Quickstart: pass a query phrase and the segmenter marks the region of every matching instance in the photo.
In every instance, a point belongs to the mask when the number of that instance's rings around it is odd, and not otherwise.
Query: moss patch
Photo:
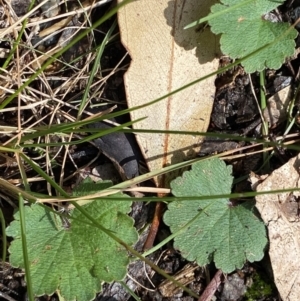
[[[254,301],[258,299],[263,297],[267,297],[273,295],[273,294],[276,289],[272,280],[263,273],[260,273],[256,272],[252,279],[253,280],[253,284],[248,288],[244,298],[245,301]]]

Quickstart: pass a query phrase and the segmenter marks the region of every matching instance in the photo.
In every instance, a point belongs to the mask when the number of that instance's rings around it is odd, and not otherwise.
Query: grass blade
[[[19,206],[20,216],[21,236],[22,244],[23,256],[25,271],[27,285],[27,289],[28,297],[30,301],[34,301],[34,297],[32,283],[30,272],[30,265],[28,255],[27,243],[26,236],[25,214],[24,211],[24,202],[23,198],[21,194],[19,194]]]
[[[2,233],[2,242],[3,246],[2,255],[2,262],[3,264],[6,260],[7,252],[7,244],[6,233],[5,228],[6,230],[5,218],[4,218],[2,210],[0,208],[0,217]]]

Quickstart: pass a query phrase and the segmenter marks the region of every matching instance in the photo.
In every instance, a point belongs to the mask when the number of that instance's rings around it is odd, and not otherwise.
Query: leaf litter
[[[118,19],[120,28],[121,40],[131,56],[132,60],[130,67],[124,78],[128,106],[133,107],[141,105],[163,96],[189,83],[217,70],[218,66],[218,42],[208,28],[201,33],[191,30],[186,30],[182,28],[197,16],[208,14],[212,2],[206,0],[178,1],[143,0],[133,2],[121,9],[118,15]],[[143,117],[148,117],[133,126],[137,129],[177,130],[186,131],[198,131],[205,132],[208,126],[213,103],[210,98],[214,93],[215,88],[214,84],[215,76],[212,76],[197,84],[180,91],[153,105],[130,112],[133,120]],[[167,165],[181,162],[190,158],[194,158],[199,149],[200,139],[196,140],[192,135],[182,135],[179,140],[177,135],[149,133],[145,135],[139,134],[136,137],[150,171],[162,168]],[[154,179],[157,185],[163,187],[168,186],[172,176],[164,175]],[[155,24],[153,24],[153,15],[155,15]],[[148,88],[151,82],[151,89]]]
[[[300,292],[300,265],[299,261],[300,251],[300,205],[299,201],[300,195],[300,191],[293,191],[277,194],[269,194],[256,196],[256,205],[268,229],[269,247],[269,252],[275,283],[283,301],[298,301]],[[299,174],[300,168],[300,155],[291,159],[281,167],[273,172],[263,180],[259,180],[253,176],[252,182],[258,192],[285,189],[291,189],[295,188],[299,189],[300,185],[300,178]]]

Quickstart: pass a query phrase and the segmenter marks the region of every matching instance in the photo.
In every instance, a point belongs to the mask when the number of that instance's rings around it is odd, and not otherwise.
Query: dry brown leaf
[[[74,16],[69,16],[64,19],[60,21],[59,21],[51,26],[46,28],[39,33],[39,37],[44,37],[58,31],[69,24],[73,17]]]
[[[260,212],[261,216],[268,228],[268,232],[270,245],[269,252],[274,276],[274,280],[283,301],[298,301],[300,294],[300,231],[299,200],[300,192],[296,191],[292,193],[286,192],[286,193],[262,195],[256,197],[256,206]],[[300,155],[292,159],[280,168],[276,170],[269,176],[257,187],[257,191],[267,191],[292,188],[299,188],[300,180],[299,175],[300,159]]]
[[[130,108],[147,103],[206,75],[216,70],[218,66],[217,52],[219,51],[219,43],[215,36],[210,32],[209,28],[202,30],[193,29],[183,30],[184,26],[208,14],[212,1],[187,0],[183,1],[157,0],[141,0],[130,3],[121,9],[118,16],[122,42],[127,49],[132,59],[131,65],[125,76],[125,84],[128,104]],[[133,121],[144,116],[146,119],[133,126],[138,129],[148,129],[194,131],[206,132],[212,108],[215,89],[214,83],[215,77],[210,78],[184,90],[155,104],[140,110],[133,111],[131,115]],[[195,156],[199,150],[200,136],[155,134],[137,134],[137,139],[146,159],[150,170],[159,169],[172,163],[177,163]],[[169,182],[161,179],[156,182],[159,186],[164,186]]]
[[[271,126],[274,125],[279,122],[286,120],[288,107],[291,101],[291,99],[293,95],[293,91],[292,86],[287,86],[275,94],[267,100],[267,106],[264,111],[263,113],[265,120],[269,122]]]

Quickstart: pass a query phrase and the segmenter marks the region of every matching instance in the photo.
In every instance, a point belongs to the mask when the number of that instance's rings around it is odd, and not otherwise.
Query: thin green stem
[[[71,197],[64,191],[62,187],[61,187],[46,173],[38,166],[33,162],[24,154],[20,154],[20,155],[26,163],[30,165],[32,168],[34,170],[42,177],[58,192],[63,196],[67,198]]]
[[[26,277],[27,289],[28,297],[30,301],[34,301],[34,297],[32,280],[30,272],[30,265],[28,253],[27,243],[26,232],[25,213],[24,206],[24,202],[23,198],[21,194],[19,194],[19,203],[20,221],[21,235],[22,245],[23,257],[25,272]]]
[[[262,111],[267,107],[267,103],[265,95],[265,71],[262,71],[259,73],[260,77],[260,102],[261,100],[260,106]],[[268,126],[263,118],[262,122],[263,126],[262,128],[262,132],[263,136],[269,135],[268,134]]]
[[[131,296],[133,298],[137,301],[141,301],[141,299],[135,294],[133,290],[131,290],[129,286],[123,281],[118,282],[122,285],[122,286]]]
[[[203,208],[202,209],[199,213],[198,212],[194,218],[193,218],[177,231],[170,235],[165,239],[155,246],[143,253],[142,256],[146,257],[147,256],[153,253],[165,245],[170,241],[183,232],[195,222],[205,211],[209,206],[213,204],[213,202],[210,203],[210,204]],[[164,201],[164,197],[162,200]]]
[[[97,54],[93,64],[92,70],[90,72],[89,78],[87,83],[87,87],[85,88],[82,100],[80,104],[80,105],[77,116],[80,117],[85,106],[88,98],[88,94],[90,93],[90,87],[92,84],[97,71],[100,65],[100,61],[104,51],[106,44],[108,41],[117,25],[117,20],[115,19],[112,25],[105,36],[104,39],[101,44],[97,49]]]
[[[266,109],[267,105],[265,94],[265,71],[261,71],[260,74],[260,92],[261,110],[264,111],[262,110]],[[269,156],[268,152],[263,152],[263,159],[264,171],[267,172],[270,170],[269,157]],[[262,135],[263,137],[267,137],[268,135],[268,126],[267,122],[264,117],[263,115],[262,118]],[[264,144],[264,148],[268,147],[266,146],[268,145]]]
[[[0,217],[2,233],[2,248],[3,246],[2,253],[2,262],[3,264],[6,260],[7,252],[7,246],[6,229],[6,225],[4,216],[2,211],[0,207]]]
[[[238,3],[220,11],[210,14],[207,16],[196,21],[191,23],[184,27],[184,29],[187,29],[198,25],[210,20],[219,16],[225,15],[245,5],[254,1],[255,0],[245,0],[247,1],[238,2]]]

